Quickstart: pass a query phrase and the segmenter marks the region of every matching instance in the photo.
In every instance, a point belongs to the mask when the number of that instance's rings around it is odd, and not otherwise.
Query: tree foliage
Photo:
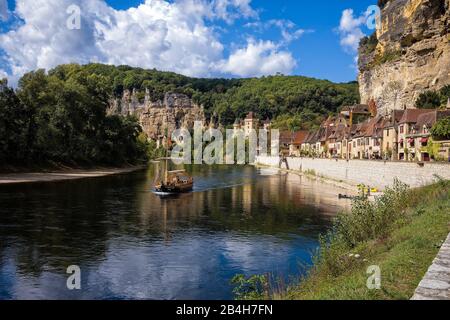
[[[431,130],[431,133],[434,138],[440,140],[450,140],[450,117],[446,117],[437,121]]]
[[[446,85],[438,91],[430,90],[431,91],[426,91],[419,95],[418,99],[416,101],[416,107],[422,109],[433,109],[441,107],[446,105],[448,100],[450,97],[450,85]]]
[[[5,81],[0,87],[0,144],[2,151],[0,162],[4,164],[19,164],[56,162],[71,164],[122,164],[128,162],[132,163],[146,159],[146,145],[140,143],[137,139],[142,130],[136,119],[128,117],[106,115],[110,90],[108,79],[100,75],[76,72],[77,66],[68,65],[57,68],[46,74],[44,70],[39,70],[25,74],[19,81],[17,92],[7,86]]]
[[[110,92],[116,97],[120,98],[125,90],[137,90],[139,96],[142,100],[147,89],[152,101],[162,100],[166,92],[182,93],[192,98],[194,102],[204,106],[205,113],[208,119],[216,115],[219,121],[225,126],[230,125],[238,118],[244,118],[248,112],[253,111],[262,119],[273,118],[287,114],[295,116],[304,112],[308,113],[313,112],[317,117],[325,113],[334,112],[344,104],[351,104],[359,101],[358,86],[356,82],[337,84],[324,80],[318,80],[305,77],[289,76],[272,76],[259,78],[241,79],[214,79],[192,78],[173,73],[122,66],[118,67],[100,64],[90,64],[82,66],[73,64],[60,66],[51,71],[52,74],[59,74],[62,78],[68,74],[72,75],[81,74],[84,78],[88,75],[100,77],[108,84]]]
[[[203,106],[207,119],[214,118],[225,126],[230,126],[238,118],[243,119],[249,111],[255,112],[260,119],[275,119],[278,127],[292,130],[315,127],[330,113],[336,112],[341,106],[359,101],[358,87],[356,82],[340,84],[303,77],[278,75],[268,77],[244,79],[212,79],[192,78],[169,72],[122,66],[95,64],[82,65],[72,64],[61,65],[49,71],[38,70],[25,74],[20,80],[16,91],[8,87],[4,81],[0,88],[0,133],[1,163],[28,163],[32,161],[52,161],[72,163],[117,163],[132,162],[158,155],[161,151],[141,138],[142,130],[136,119],[130,117],[110,116],[106,114],[110,99],[122,97],[125,90],[136,90],[141,101],[148,90],[152,101],[162,100],[167,92],[187,94],[196,103]]]

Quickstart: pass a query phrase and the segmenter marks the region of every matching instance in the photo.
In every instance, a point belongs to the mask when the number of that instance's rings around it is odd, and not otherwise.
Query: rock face
[[[428,90],[437,90],[450,83],[450,0],[390,0],[382,10],[381,27],[377,31],[378,43],[374,51],[361,46],[359,51],[359,81],[362,103],[367,103],[373,98],[376,102],[379,109],[379,114],[383,115],[393,109],[414,108],[416,100],[421,93]]]
[[[140,102],[138,97],[139,93],[135,90],[132,92],[126,90],[123,95],[122,99],[111,100],[109,113],[128,115],[135,115],[138,119],[144,131],[150,139],[161,141],[163,137],[177,129],[184,128],[191,130],[194,126],[195,121],[205,122],[205,115],[202,107],[194,104],[188,96],[182,94],[172,93],[166,93],[163,101],[152,101],[148,91],[145,92],[144,102]]]

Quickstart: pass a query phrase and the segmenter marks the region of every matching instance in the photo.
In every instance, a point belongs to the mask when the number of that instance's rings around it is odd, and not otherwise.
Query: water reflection
[[[270,272],[284,275],[303,272],[299,265],[310,263],[312,253],[317,247],[317,235],[329,226],[330,217],[349,202],[336,199],[339,190],[298,176],[247,167],[212,167],[194,166],[187,169],[196,178],[195,192],[169,198],[161,198],[151,192],[156,169],[115,177],[58,183],[9,186],[0,187],[0,299],[26,298],[33,299],[223,299],[232,297],[229,279],[236,273],[256,274]],[[76,264],[82,269],[82,291],[68,291],[66,287],[66,267]]]

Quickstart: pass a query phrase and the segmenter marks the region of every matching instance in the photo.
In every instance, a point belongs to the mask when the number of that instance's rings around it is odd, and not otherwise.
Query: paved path
[[[450,300],[450,234],[449,236],[444,244],[435,260],[417,289],[415,294],[412,300]]]
[[[145,166],[134,166],[136,167],[118,168],[97,169],[89,170],[72,170],[56,172],[28,173],[20,173],[0,174],[0,185],[5,184],[36,183],[34,182],[50,182],[70,180],[74,180],[78,179],[99,177],[132,172],[145,168]]]

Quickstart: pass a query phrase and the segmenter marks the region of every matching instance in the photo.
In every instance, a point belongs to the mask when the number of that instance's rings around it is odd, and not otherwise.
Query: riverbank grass
[[[382,196],[372,203],[364,199],[355,200],[351,212],[339,215],[332,231],[322,239],[322,246],[315,265],[308,275],[297,284],[292,285],[286,289],[272,294],[273,299],[317,300],[330,299],[344,300],[348,299],[379,300],[410,299],[438,252],[441,245],[449,233],[450,213],[450,182],[442,180],[433,185],[418,189],[410,190],[404,185],[398,182]],[[369,266],[378,266],[381,271],[381,289],[369,289],[367,285],[368,279],[373,273],[367,273]]]
[[[332,230],[322,237],[320,249],[314,259],[314,265],[305,277],[287,286],[281,286],[268,280],[270,276],[255,276],[248,279],[236,277],[234,283],[236,287],[235,292],[237,299],[313,300],[406,300],[412,297],[418,285],[424,276],[450,231],[450,181],[439,180],[436,184],[416,189],[412,189],[398,181],[373,202],[365,197],[357,197],[353,202],[351,211],[339,214],[334,223]],[[379,270],[381,278],[380,285],[374,279],[374,270]]]

